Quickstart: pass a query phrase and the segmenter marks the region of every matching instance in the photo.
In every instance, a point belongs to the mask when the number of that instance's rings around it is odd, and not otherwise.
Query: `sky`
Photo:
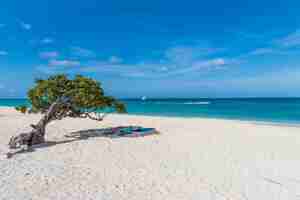
[[[0,11],[0,98],[24,98],[28,89],[32,87],[35,78],[45,78],[56,73],[64,73],[69,75],[82,74],[96,79],[101,82],[107,94],[122,98],[146,96],[151,97],[280,97],[300,97],[300,0],[260,0],[244,1],[240,0],[218,1],[196,1],[154,0],[148,1],[134,0],[120,1],[112,0],[108,1],[90,0],[80,1],[58,0],[25,1],[12,0],[1,2]]]

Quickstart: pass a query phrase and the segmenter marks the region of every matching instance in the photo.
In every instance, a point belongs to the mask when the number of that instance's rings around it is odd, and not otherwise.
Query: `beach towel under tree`
[[[39,79],[35,81],[35,86],[28,91],[28,98],[31,104],[30,110],[28,111],[35,113],[40,113],[44,114],[40,121],[36,124],[31,124],[32,131],[28,133],[22,133],[11,138],[9,144],[9,148],[16,148],[22,145],[30,146],[36,144],[44,143],[45,141],[46,127],[51,121],[60,120],[66,117],[79,118],[88,118],[94,120],[102,121],[105,115],[110,112],[120,112],[118,113],[126,112],[125,106],[114,98],[105,95],[100,83],[90,78],[78,75],[73,79],[69,79],[66,75],[55,75],[50,77],[47,79]]]

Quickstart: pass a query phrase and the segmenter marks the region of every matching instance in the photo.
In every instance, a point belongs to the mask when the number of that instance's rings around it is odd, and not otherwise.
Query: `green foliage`
[[[69,114],[69,116],[77,117],[79,113],[99,112],[104,111],[117,112],[121,113],[126,112],[126,108],[123,104],[112,97],[106,96],[105,95],[100,83],[90,78],[85,77],[81,75],[77,75],[74,79],[69,79],[65,74],[60,74],[58,75],[51,76],[47,79],[37,79],[33,88],[28,91],[28,97],[30,102],[32,106],[31,111],[34,112],[46,112],[53,103],[59,99],[63,98],[68,99],[70,103],[72,108],[70,112],[76,113],[76,115]]]
[[[16,110],[24,114],[26,114],[28,108],[26,107],[28,106],[23,105],[15,107]]]

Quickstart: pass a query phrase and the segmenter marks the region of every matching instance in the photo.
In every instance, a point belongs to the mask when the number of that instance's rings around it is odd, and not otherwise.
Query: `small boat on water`
[[[144,95],[141,99],[142,101],[146,101],[147,99],[146,95],[145,97]]]

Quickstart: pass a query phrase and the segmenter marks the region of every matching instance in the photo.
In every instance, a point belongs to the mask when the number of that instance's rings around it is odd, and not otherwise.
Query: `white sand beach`
[[[25,115],[18,113],[11,108],[1,107],[0,115],[0,199],[15,200],[49,200],[60,199],[65,200],[92,199],[115,200],[125,199],[138,200],[225,200],[283,200],[300,199],[300,128],[283,126],[261,125],[248,122],[195,118],[186,119],[182,118],[155,117],[120,115],[109,115],[102,123],[84,119],[66,119],[49,124],[47,128],[47,137],[48,145],[38,147],[31,152],[17,154],[8,160],[5,155],[8,151],[7,144],[10,137],[19,133],[30,130],[29,124],[39,121],[40,116],[35,114]],[[80,131],[87,134],[86,130],[118,126],[122,125],[137,125],[156,128],[162,134],[136,138],[128,138],[124,137],[114,138],[99,136],[90,137],[85,139],[75,139],[65,137],[73,132]]]

